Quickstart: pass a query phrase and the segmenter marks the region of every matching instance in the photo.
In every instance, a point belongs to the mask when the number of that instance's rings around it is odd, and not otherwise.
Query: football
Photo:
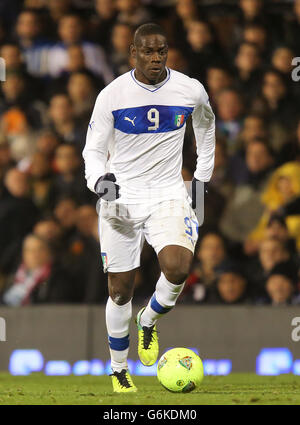
[[[199,356],[192,350],[185,348],[173,348],[163,354],[158,362],[157,369],[157,376],[158,380],[163,387],[172,392],[190,392],[200,385],[204,375],[202,362]]]

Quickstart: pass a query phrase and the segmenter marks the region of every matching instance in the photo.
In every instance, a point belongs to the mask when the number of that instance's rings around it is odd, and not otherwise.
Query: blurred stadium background
[[[0,304],[0,370],[20,375],[42,370],[46,374],[102,374],[108,371],[107,361],[109,357],[104,319],[104,306],[107,296],[107,276],[102,272],[97,227],[96,198],[86,187],[81,156],[90,115],[98,92],[116,77],[134,67],[128,52],[136,26],[154,20],[166,29],[169,39],[169,57],[167,65],[200,80],[206,87],[216,116],[217,136],[215,168],[205,203],[205,222],[201,229],[193,267],[176,309],[160,324],[162,349],[181,345],[196,349],[204,360],[206,374],[227,374],[233,371],[245,371],[273,375],[290,372],[300,375],[300,347],[297,331],[300,297],[299,259],[300,241],[300,72],[297,59],[300,54],[300,0],[140,0],[0,0],[0,63],[3,80],[0,91]],[[157,260],[151,247],[145,245],[142,256],[142,266],[136,277],[135,309],[144,304],[153,291],[159,272]],[[184,147],[183,179],[191,181],[196,159],[192,127],[188,122]],[[137,360],[135,328],[131,338],[130,366],[135,374],[154,374],[154,369],[144,369]]]

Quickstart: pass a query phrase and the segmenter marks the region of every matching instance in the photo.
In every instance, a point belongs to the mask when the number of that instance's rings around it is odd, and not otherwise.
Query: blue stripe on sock
[[[171,307],[164,307],[159,304],[156,299],[155,294],[154,294],[151,299],[151,301],[150,305],[153,310],[157,313],[160,314],[164,314],[168,312],[173,308]]]
[[[109,336],[108,337],[109,345],[111,349],[118,351],[122,351],[128,348],[129,346],[129,335],[125,336],[127,337],[117,338],[116,338]]]

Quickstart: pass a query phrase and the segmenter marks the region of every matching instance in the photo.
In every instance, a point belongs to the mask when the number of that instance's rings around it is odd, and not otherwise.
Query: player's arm
[[[211,178],[214,166],[215,144],[215,117],[209,102],[208,96],[203,86],[197,81],[199,85],[198,91],[199,93],[198,102],[192,114],[192,119],[194,132],[196,141],[197,155],[197,164],[194,176],[197,179],[203,182],[208,182]]]
[[[107,192],[107,182],[115,182],[114,174],[106,173],[106,166],[108,155],[108,147],[109,141],[113,138],[114,124],[114,120],[110,105],[110,99],[105,89],[98,95],[87,131],[86,142],[83,152],[83,156],[85,163],[85,176],[87,181],[87,185],[90,190],[101,196]],[[101,192],[106,191],[105,193]]]
[[[214,168],[215,146],[215,117],[209,102],[208,96],[202,84],[195,80],[197,84],[198,93],[196,105],[192,114],[192,121],[196,143],[197,155],[197,164],[192,185],[193,197],[193,208],[195,208],[196,198],[196,186],[198,180],[204,184],[204,192],[206,192],[206,184],[211,178]]]

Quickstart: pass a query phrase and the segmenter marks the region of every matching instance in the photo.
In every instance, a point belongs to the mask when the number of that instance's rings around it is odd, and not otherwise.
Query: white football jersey
[[[134,69],[120,76],[102,90],[97,98],[88,129],[83,155],[85,162],[85,173],[89,189],[93,191],[98,178],[107,172],[113,172],[120,187],[120,202],[137,204],[152,200],[180,199],[187,192],[181,175],[182,163],[182,151],[186,121],[191,114],[196,141],[198,158],[196,170],[194,174],[197,179],[205,182],[210,180],[214,165],[215,135],[215,118],[209,103],[208,96],[203,86],[200,82],[181,73],[167,68],[167,78],[157,85],[145,85],[135,78]]]

